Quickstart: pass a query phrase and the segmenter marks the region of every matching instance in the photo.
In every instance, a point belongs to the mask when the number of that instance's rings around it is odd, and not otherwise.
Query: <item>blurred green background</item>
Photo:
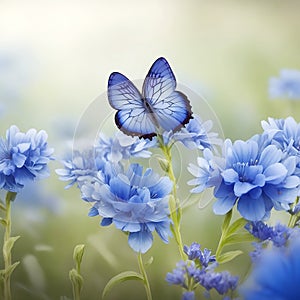
[[[269,117],[282,118],[291,115],[299,121],[299,103],[283,100],[268,100],[268,81],[271,76],[277,76],[282,68],[300,69],[300,17],[300,1],[259,1],[203,1],[199,0],[177,1],[140,1],[136,0],[94,1],[36,1],[23,1],[0,1],[0,132],[3,137],[10,124],[15,124],[24,132],[30,128],[45,129],[49,135],[49,142],[55,149],[55,155],[58,160],[72,150],[74,133],[77,127],[88,135],[90,128],[81,123],[93,106],[93,125],[98,124],[96,130],[112,121],[112,110],[108,105],[104,95],[108,77],[112,71],[118,71],[133,79],[143,79],[156,58],[163,56],[168,60],[176,76],[178,82],[204,97],[218,120],[225,137],[236,139],[246,139],[255,134],[261,132],[260,121]],[[100,219],[87,217],[89,205],[80,199],[79,189],[74,188],[66,191],[53,170],[62,166],[56,161],[51,163],[52,174],[50,178],[24,190],[13,204],[13,234],[22,236],[13,249],[13,259],[22,261],[12,276],[13,299],[60,299],[61,295],[71,298],[72,292],[68,277],[69,270],[73,267],[72,254],[75,245],[81,243],[87,244],[82,267],[84,279],[83,299],[99,299],[106,282],[120,271],[137,270],[136,256],[127,244],[126,236],[112,227],[102,229],[99,225]],[[193,205],[185,208],[182,227],[184,243],[198,242],[204,247],[215,249],[220,232],[221,217],[214,216],[211,210],[211,203],[204,209],[197,199]],[[179,259],[178,251],[173,240],[167,246],[156,237],[154,245],[144,258],[154,257],[154,263],[148,268],[154,299],[180,299],[181,289],[168,286],[164,279],[167,272],[172,270]],[[145,295],[141,283],[130,282],[116,287],[106,299],[143,299]],[[243,278],[250,263],[247,253],[224,267]],[[211,117],[196,103],[191,103],[197,112],[205,120]],[[208,202],[210,196],[204,195],[204,203]],[[278,218],[274,214],[273,223]]]

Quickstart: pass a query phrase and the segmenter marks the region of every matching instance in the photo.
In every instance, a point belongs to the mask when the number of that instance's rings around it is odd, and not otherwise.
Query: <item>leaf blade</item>
[[[111,278],[104,288],[103,292],[102,293],[102,299],[104,299],[104,298],[113,287],[117,284],[121,283],[125,281],[132,280],[138,280],[144,281],[144,280],[143,276],[139,273],[132,271],[125,271]]]

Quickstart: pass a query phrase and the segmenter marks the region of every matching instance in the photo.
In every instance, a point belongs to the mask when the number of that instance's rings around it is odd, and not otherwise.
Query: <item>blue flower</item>
[[[128,159],[134,157],[148,158],[151,156],[151,152],[147,150],[155,145],[155,141],[151,141],[148,139],[140,139],[137,137],[133,137],[126,135],[121,132],[117,132],[114,138],[108,138],[101,134],[100,133],[99,139],[95,146],[95,150],[97,154],[101,156],[105,160],[114,163],[119,163],[123,159]]]
[[[195,178],[188,181],[187,184],[196,186],[190,191],[193,193],[200,193],[207,188],[219,185],[221,180],[220,171],[220,166],[216,163],[216,159],[210,149],[204,149],[203,153],[203,157],[197,157],[197,165],[190,163],[188,166],[188,170]]]
[[[225,271],[223,272],[213,272],[217,265],[214,255],[211,255],[211,251],[207,249],[201,250],[199,243],[192,243],[190,247],[184,245],[184,251],[188,256],[188,260],[177,263],[175,268],[172,272],[167,274],[166,280],[169,284],[178,285],[185,289],[182,299],[191,299],[186,297],[190,297],[195,296],[193,292],[198,285],[202,286],[205,290],[204,294],[207,294],[210,290],[215,289],[221,296],[236,289],[238,280],[238,277],[230,275],[230,273]]]
[[[170,225],[168,201],[168,196],[172,189],[173,184],[168,177],[164,177],[160,178],[159,175],[154,173],[152,169],[147,169],[143,175],[143,167],[137,164],[132,164],[126,173],[119,170],[112,176],[108,176],[105,181],[99,172],[101,178],[96,178],[92,181],[85,182],[81,187],[82,196],[86,201],[95,202],[89,214],[91,216],[99,215],[103,217],[101,225],[106,226],[112,223],[119,229],[129,233],[128,238],[128,242],[131,248],[137,252],[145,253],[151,247],[153,239],[152,232],[155,230],[164,242],[168,242],[168,237],[170,234]],[[111,172],[115,171],[112,167]]]
[[[264,252],[258,261],[254,264],[254,268],[252,273],[242,288],[241,286],[240,292],[245,300],[265,300],[269,299],[294,300],[299,299],[300,289],[300,258],[299,254],[300,250],[300,240],[296,239],[288,248],[274,248],[271,250],[264,250]]]
[[[188,292],[184,292],[182,296],[182,300],[194,300],[195,298],[195,293],[192,291],[186,291]]]
[[[274,227],[268,225],[261,221],[256,222],[250,222],[246,224],[245,228],[255,237],[260,241],[253,243],[255,250],[249,254],[251,255],[252,261],[256,261],[261,256],[263,249],[267,247],[271,242],[272,246],[279,248],[287,246],[292,239],[298,239],[300,235],[300,231],[298,227],[290,228],[278,222]]]
[[[272,208],[279,210],[289,210],[289,204],[293,202],[297,195],[300,182],[299,176],[293,176],[296,166],[296,157],[290,157],[283,160],[284,156],[283,152],[274,145],[264,144],[264,139],[260,139],[256,137],[247,141],[238,140],[233,145],[230,140],[225,140],[225,166],[220,166],[221,183],[215,187],[214,194],[217,200],[214,204],[214,212],[217,214],[224,214],[231,210],[236,203],[238,210],[243,217],[251,221],[257,221],[268,217]]]
[[[232,276],[229,272],[225,271],[221,272],[210,272],[202,273],[198,279],[200,284],[207,290],[215,289],[220,295],[225,295],[228,291],[232,290],[232,291],[236,289],[238,281],[238,277],[236,276]]]
[[[218,134],[210,131],[212,129],[213,123],[211,120],[205,121],[207,122],[202,122],[201,118],[194,114],[194,118],[190,120],[188,124],[179,131],[174,133],[173,136],[174,141],[178,141],[185,145],[189,149],[196,149],[203,150],[206,148],[211,148],[215,145],[220,145],[221,139],[217,138]]]
[[[64,188],[68,189],[76,183],[80,187],[83,183],[86,180],[90,177],[96,177],[98,171],[104,164],[103,162],[95,157],[94,151],[90,150],[81,152],[77,151],[74,151],[72,159],[63,160],[64,169],[56,169],[56,173],[60,176],[59,179],[63,181],[70,181],[70,183]]]
[[[296,161],[296,166],[295,175],[300,176],[300,123],[298,123],[291,117],[284,119],[278,119],[268,118],[268,122],[262,120],[262,126],[264,130],[264,134],[268,136],[269,143],[276,145],[280,149],[288,156],[295,156],[297,160]]]
[[[209,264],[216,261],[215,255],[211,255],[211,251],[205,248],[202,252],[200,244],[193,242],[190,247],[189,247],[185,245],[184,247],[184,251],[187,255],[189,260],[193,260],[198,263],[199,262],[202,267],[203,268],[207,268]]]
[[[289,99],[300,99],[300,71],[296,70],[292,70],[284,69],[286,70],[281,70],[279,78],[270,78],[269,83],[269,94],[271,98],[281,98],[286,97]]]
[[[31,129],[25,133],[20,132],[17,126],[12,125],[6,132],[6,139],[0,138],[0,188],[14,192],[19,192],[27,182],[44,178],[49,176],[48,163],[52,158],[53,149],[49,148],[47,142],[47,136],[46,132],[42,130],[38,132],[34,129]]]

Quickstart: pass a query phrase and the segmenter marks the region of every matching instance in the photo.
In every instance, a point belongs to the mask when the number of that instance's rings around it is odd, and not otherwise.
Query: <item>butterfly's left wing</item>
[[[143,102],[142,96],[138,90],[135,86],[127,77],[120,73],[115,72],[110,75],[108,82],[108,99],[110,104],[113,108],[117,110],[115,117],[115,122],[119,129],[125,133],[125,134],[147,138],[155,136],[156,129],[151,117],[146,111]]]
[[[145,79],[143,86],[143,96],[153,111],[153,116],[155,119],[157,124],[165,131],[177,131],[190,121],[192,117],[191,105],[186,95],[176,90],[176,80],[171,68],[165,58],[161,57],[154,62]]]

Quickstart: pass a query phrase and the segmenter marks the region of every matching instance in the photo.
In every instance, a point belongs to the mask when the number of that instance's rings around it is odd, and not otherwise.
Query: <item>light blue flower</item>
[[[265,300],[270,299],[291,300],[295,300],[299,299],[300,291],[300,255],[299,257],[300,249],[300,239],[295,239],[288,248],[274,248],[271,250],[264,250],[263,253],[259,259],[254,265],[253,272],[245,283],[240,289],[241,294],[245,300]]]
[[[38,132],[34,129],[30,129],[25,133],[20,132],[17,126],[13,125],[6,131],[6,139],[0,138],[0,188],[14,192],[19,192],[27,182],[44,178],[49,176],[48,161],[54,158],[52,158],[53,149],[48,147],[47,140],[47,136],[46,132],[42,130]]]
[[[279,148],[288,156],[293,156],[297,157],[295,174],[300,177],[300,123],[298,123],[291,117],[289,117],[285,119],[278,119],[268,118],[268,122],[262,120],[262,127],[264,130],[264,134],[268,136],[269,142],[270,143],[275,145]]]
[[[219,161],[219,163],[217,163],[218,158],[214,156],[210,149],[204,149],[203,153],[203,157],[197,157],[197,165],[190,163],[188,166],[188,170],[195,178],[188,181],[188,185],[196,186],[190,191],[193,193],[200,193],[207,188],[219,185],[221,180],[220,171],[220,164],[224,164],[224,160],[223,163],[221,158]]]
[[[213,126],[213,122],[210,120],[203,122],[199,116],[195,115],[194,114],[194,118],[190,120],[188,124],[179,131],[174,133],[173,136],[174,141],[178,141],[185,145],[189,149],[196,149],[203,150],[206,148],[211,148],[215,145],[220,145],[222,140],[218,138],[218,133],[210,132]]]
[[[70,183],[64,188],[68,189],[76,183],[80,187],[84,181],[91,177],[97,176],[98,170],[104,166],[104,162],[100,159],[96,158],[93,150],[88,150],[83,152],[75,151],[73,152],[73,156],[71,159],[63,160],[64,169],[56,169],[56,173],[60,176],[59,179],[63,181],[70,181]]]
[[[119,229],[129,233],[128,238],[128,242],[131,248],[137,252],[145,253],[152,245],[153,237],[152,232],[156,231],[164,242],[168,242],[168,237],[170,234],[170,225],[168,201],[168,196],[172,189],[173,184],[168,177],[160,177],[151,169],[147,169],[143,175],[143,167],[137,164],[131,164],[127,172],[116,171],[114,176],[110,176],[106,182],[101,178],[97,178],[93,181],[84,183],[81,188],[83,199],[90,202],[95,202],[89,214],[91,216],[99,215],[103,217],[101,225],[106,226],[112,223]]]
[[[104,134],[100,134],[99,139],[95,146],[95,150],[97,154],[101,156],[105,160],[114,163],[119,163],[123,159],[127,160],[132,157],[150,158],[151,153],[148,149],[155,145],[155,141],[151,141],[148,139],[140,139],[137,137],[133,137],[126,135],[119,131],[115,135],[115,137],[111,138],[107,138]]]
[[[294,70],[284,69],[280,71],[280,75],[279,78],[272,77],[269,81],[269,94],[270,98],[285,98],[285,97],[289,99],[300,99],[300,71],[296,70]]]
[[[283,152],[274,145],[265,145],[251,139],[245,142],[238,139],[233,145],[229,139],[225,144],[225,159],[226,163],[225,167],[221,172],[222,181],[220,185],[215,188],[214,194],[217,200],[214,204],[214,212],[217,214],[224,214],[231,210],[233,206],[237,203],[238,210],[244,218],[253,221],[261,220],[268,217],[270,212],[273,207],[278,210],[288,210],[290,202],[291,204],[297,195],[300,182],[299,176],[293,176],[296,166],[296,159],[292,156],[282,161],[284,156]]]
[[[300,179],[295,174],[297,158],[294,156],[288,156],[280,149],[270,143],[265,135],[257,135],[247,141],[243,141],[239,140],[233,143],[228,138],[224,144],[222,157],[215,156],[207,149],[204,153],[204,158],[198,158],[198,166],[190,165],[189,170],[196,178],[187,183],[197,186],[191,191],[197,193],[202,191],[208,187],[214,186],[214,194],[216,198],[213,209],[216,214],[226,214],[237,202],[237,207],[241,215],[246,219],[253,221],[261,220],[268,217],[273,207],[278,210],[288,210],[290,203],[294,202],[299,190]]]

